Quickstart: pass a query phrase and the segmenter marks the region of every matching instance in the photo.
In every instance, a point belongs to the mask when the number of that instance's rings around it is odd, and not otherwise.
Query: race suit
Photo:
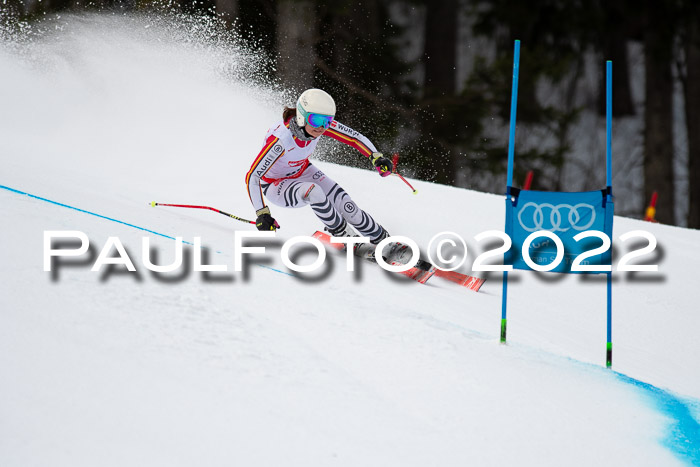
[[[358,233],[371,239],[379,238],[384,229],[368,214],[356,205],[345,190],[323,172],[312,164],[309,159],[317,145],[319,138],[303,141],[294,136],[290,130],[291,118],[286,121],[280,121],[268,131],[263,148],[258,154],[246,176],[245,180],[252,205],[257,211],[266,206],[262,195],[274,205],[294,208],[310,205],[313,211],[331,233],[343,226],[345,221],[352,225]],[[355,148],[367,157],[378,150],[364,135],[334,120],[323,134]]]

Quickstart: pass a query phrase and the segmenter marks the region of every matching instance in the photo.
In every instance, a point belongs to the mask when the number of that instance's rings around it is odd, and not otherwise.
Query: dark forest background
[[[266,78],[296,92],[314,86],[330,91],[339,105],[339,119],[369,136],[384,153],[400,151],[403,172],[425,180],[497,193],[504,192],[514,39],[522,41],[518,111],[518,138],[526,134],[531,144],[516,147],[516,180],[520,184],[529,170],[535,173],[533,189],[572,190],[563,172],[581,135],[574,130],[585,112],[604,116],[604,62],[613,60],[613,113],[616,122],[632,118],[639,122],[639,150],[628,146],[612,157],[634,157],[641,176],[634,193],[616,191],[616,196],[633,196],[641,200],[622,214],[640,218],[653,191],[658,192],[657,218],[660,222],[700,228],[700,3],[695,0],[581,1],[531,0],[417,0],[400,2],[385,0],[204,0],[200,1],[98,0],[4,0],[0,8],[11,8],[30,21],[58,11],[115,9],[126,11],[165,7],[195,15],[215,16],[269,60]],[[586,102],[578,94],[591,62],[598,68],[597,98]],[[575,189],[602,189],[603,177],[592,177],[583,166]],[[635,47],[643,56],[643,71],[634,71],[628,52]],[[466,36],[471,41],[466,74],[459,50]],[[674,140],[679,113],[685,135],[680,150]],[[633,97],[634,83],[644,82],[640,105]],[[543,98],[542,86],[561,95],[556,102]],[[604,158],[592,164],[603,174]],[[680,171],[677,164],[677,152],[684,154]],[[680,216],[676,204],[686,206]],[[683,97],[674,101],[674,91]]]

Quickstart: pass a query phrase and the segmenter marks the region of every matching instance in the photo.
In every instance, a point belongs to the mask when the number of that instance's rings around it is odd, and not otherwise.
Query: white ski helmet
[[[304,127],[307,122],[308,114],[318,114],[335,117],[336,107],[333,98],[323,90],[312,88],[303,92],[298,99],[296,106],[297,113],[296,120],[299,127]]]

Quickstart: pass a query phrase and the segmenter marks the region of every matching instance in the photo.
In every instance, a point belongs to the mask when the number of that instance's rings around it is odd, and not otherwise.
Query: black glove
[[[259,231],[274,231],[281,226],[279,225],[271,215],[269,208],[267,206],[255,212],[257,216],[256,221],[256,226]]]
[[[388,158],[384,157],[382,153],[376,152],[372,154],[371,159],[372,162],[378,172],[382,177],[386,177],[392,173],[392,162]]]

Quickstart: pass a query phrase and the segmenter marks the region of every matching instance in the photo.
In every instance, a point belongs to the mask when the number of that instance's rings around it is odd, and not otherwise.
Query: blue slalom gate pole
[[[519,71],[520,45],[520,41],[516,40],[514,46],[514,55],[511,102],[508,159],[506,196],[506,210],[508,210],[508,205],[511,201],[510,199],[513,176],[514,156],[514,146],[517,106],[518,79]],[[507,271],[503,271],[503,278],[502,303],[502,314],[500,340],[501,344],[506,342],[507,320],[507,295],[508,275]]]
[[[608,196],[611,196],[612,178],[611,148],[612,130],[612,61],[607,61],[606,64],[606,181],[609,191]]]
[[[514,47],[514,62],[513,67],[512,90],[511,100],[510,119],[509,144],[508,153],[507,189],[510,191],[510,187],[512,187],[514,159],[514,142],[516,126],[517,101],[519,68],[520,48],[520,41],[516,39]]]
[[[507,292],[508,272],[504,270],[503,275],[503,280],[502,303],[502,316],[501,325],[500,342],[505,344],[506,340],[506,333],[507,321],[506,317],[507,305]]]
[[[606,356],[606,367],[609,368],[612,366],[612,347],[611,334],[612,304],[612,272],[608,272],[607,275],[607,333]]]
[[[612,173],[611,150],[612,128],[612,61],[606,61],[606,169],[606,177],[607,189],[606,202],[612,202]],[[612,272],[607,272],[607,333],[606,356],[606,367],[610,368],[612,364]]]

